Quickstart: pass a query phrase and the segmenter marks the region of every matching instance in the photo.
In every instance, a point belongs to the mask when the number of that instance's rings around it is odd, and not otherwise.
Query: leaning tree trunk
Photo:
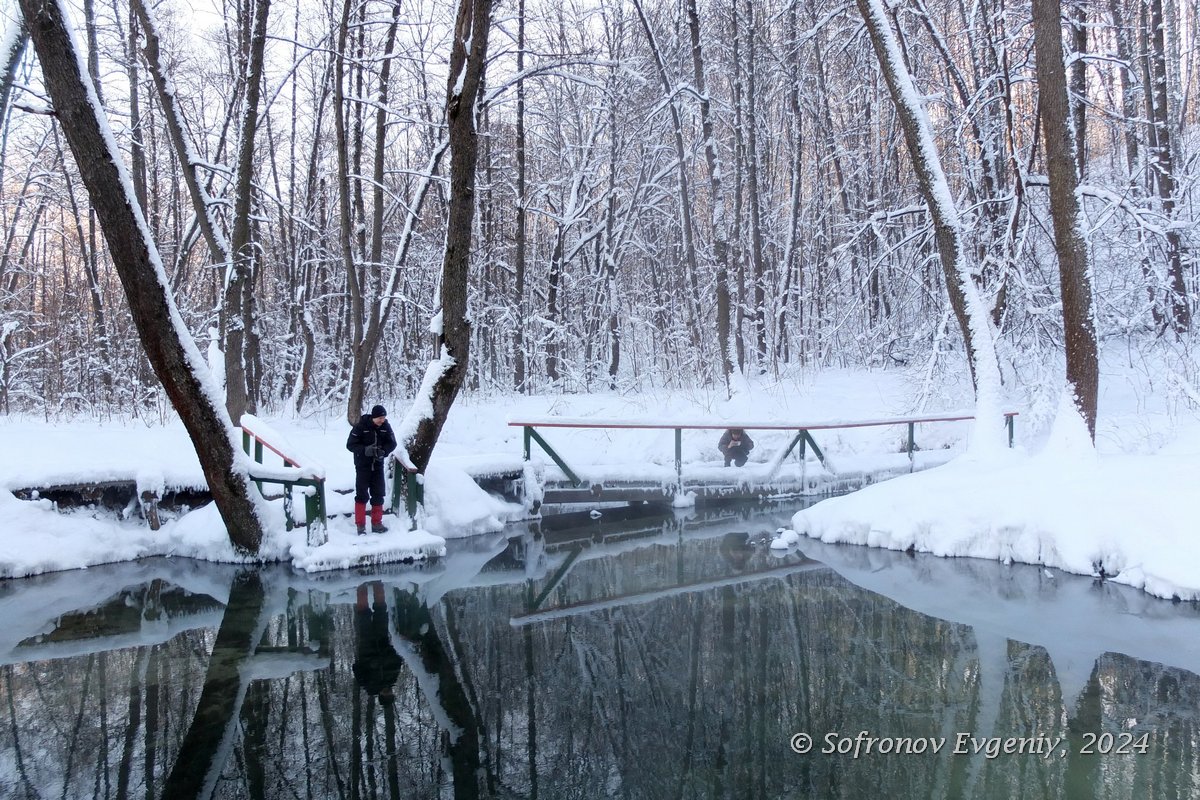
[[[1045,132],[1044,140],[1056,253],[1059,264],[1066,356],[1066,377],[1074,396],[1074,401],[1094,440],[1098,395],[1098,357],[1093,315],[1087,244],[1082,234],[1084,227],[1078,193],[1078,180],[1063,53],[1060,0],[1035,0],[1032,5],[1038,85],[1038,109]]]
[[[896,35],[892,28],[882,0],[856,0],[899,118],[921,193],[933,222],[934,234],[952,307],[960,324],[976,389],[977,415],[976,432],[972,440],[972,447],[992,448],[999,442],[1000,424],[999,371],[990,319],[967,263],[962,226],[941,162],[921,98],[905,65]]]
[[[214,265],[225,265],[229,260],[229,244],[214,218],[217,203],[209,194],[204,185],[201,161],[188,143],[185,131],[187,126],[161,51],[157,20],[145,0],[131,0],[130,11],[138,17],[144,42],[143,53],[155,87],[170,142],[182,169],[182,174],[196,217],[197,223],[209,248],[209,254]]]
[[[232,544],[251,553],[257,552],[263,532],[246,469],[237,467],[240,461],[229,417],[225,413],[202,356],[192,340],[166,288],[167,280],[145,218],[131,192],[131,182],[88,77],[81,71],[64,8],[51,0],[21,0],[21,6],[44,76],[44,82],[109,246],[110,256],[127,295],[130,313],[149,361],[190,436],[212,495],[226,526]]]
[[[4,120],[7,114],[12,90],[25,48],[29,37],[27,28],[22,19],[8,23],[16,28],[5,31],[5,38],[0,44],[0,103],[0,121]]]
[[[471,331],[467,310],[468,281],[474,210],[475,176],[478,148],[475,120],[476,101],[485,66],[492,0],[460,0],[450,61],[446,110],[451,154],[449,212],[443,266],[441,309],[440,358],[431,364],[421,388],[399,434],[412,468],[424,473],[450,409],[467,374]]]

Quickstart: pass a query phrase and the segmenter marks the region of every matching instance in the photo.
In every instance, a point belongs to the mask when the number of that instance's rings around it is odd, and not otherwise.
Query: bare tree
[[[899,118],[922,196],[931,216],[947,289],[967,347],[968,359],[976,387],[979,443],[999,437],[999,371],[990,319],[984,308],[971,272],[963,240],[963,228],[941,164],[941,160],[919,95],[902,57],[898,41],[881,0],[856,0]],[[984,432],[995,423],[995,437]]]
[[[449,68],[445,113],[449,131],[450,161],[449,213],[442,272],[439,348],[441,357],[430,365],[414,404],[397,434],[410,462],[408,466],[424,473],[450,409],[467,374],[471,327],[467,304],[467,297],[475,203],[475,175],[478,150],[476,127],[476,104],[486,62],[491,16],[491,0],[460,0],[455,26]]]
[[[722,377],[728,391],[733,366],[730,348],[729,231],[718,145],[715,134],[709,93],[705,79],[705,64],[702,45],[699,15],[696,0],[687,0],[687,14],[692,56],[693,76],[701,120],[701,132],[709,178],[713,257],[716,269],[716,310],[719,358]]]
[[[524,329],[527,246],[526,143],[525,113],[526,103],[525,59],[526,40],[526,0],[518,0],[517,58],[516,63],[518,77],[516,89],[515,154],[516,176],[513,303],[515,318],[513,329],[514,386],[518,391],[525,392],[529,390],[527,383],[526,344]]]
[[[1035,0],[1032,4],[1038,80],[1038,109],[1045,131],[1044,144],[1050,187],[1050,208],[1053,221],[1055,250],[1059,264],[1060,281],[1066,351],[1066,377],[1077,407],[1094,439],[1098,397],[1098,358],[1087,242],[1083,236],[1083,218],[1078,192],[1078,181],[1062,42],[1061,0]]]
[[[231,263],[227,267],[222,318],[225,329],[226,404],[232,418],[238,421],[243,413],[256,411],[259,392],[259,345],[256,324],[254,288],[259,246],[254,240],[251,216],[254,190],[255,150],[265,55],[266,31],[270,0],[254,0],[247,23],[251,30],[244,66],[245,94],[240,127],[240,136],[234,193],[234,205],[230,244]]]
[[[1150,82],[1145,95],[1150,122],[1150,149],[1154,164],[1149,174],[1164,215],[1172,222],[1176,215],[1176,171],[1174,149],[1172,142],[1171,106],[1165,37],[1164,5],[1162,0],[1146,0],[1148,15],[1148,67]],[[1166,232],[1167,254],[1167,278],[1171,320],[1176,331],[1181,333],[1191,327],[1191,312],[1185,284],[1182,253],[1183,243],[1179,230],[1169,225]]]
[[[80,69],[81,60],[75,50],[67,16],[58,1],[22,0],[21,7],[42,68],[45,85],[103,230],[113,262],[125,288],[131,314],[148,359],[190,435],[211,492],[235,546],[252,553],[258,550],[263,531],[251,494],[253,490],[243,460],[239,458],[231,423],[214,394],[204,362],[180,319],[178,310],[166,290],[167,280],[143,214],[131,192],[131,184],[88,78]]]

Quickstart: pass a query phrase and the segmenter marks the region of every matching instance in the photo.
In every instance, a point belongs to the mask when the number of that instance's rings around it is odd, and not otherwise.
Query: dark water
[[[791,508],[618,519],[617,511],[575,527],[547,520],[537,529],[453,542],[450,556],[436,564],[311,575],[179,561],[151,561],[0,583],[0,798],[466,798],[1052,798],[1200,798],[1200,613],[1116,586],[1042,570],[804,543],[802,552],[775,554],[759,542],[790,518]]]

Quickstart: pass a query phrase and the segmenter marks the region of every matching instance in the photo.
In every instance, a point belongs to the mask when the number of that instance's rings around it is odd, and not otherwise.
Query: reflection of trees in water
[[[359,689],[352,668],[356,655],[354,607],[315,590],[296,592],[261,625],[227,613],[220,631],[186,631],[162,645],[0,668],[0,758],[14,767],[0,777],[0,797],[162,797],[167,783],[212,755],[221,772],[212,795],[219,798],[326,798],[459,797],[622,798],[842,796],[945,797],[1186,797],[1197,795],[1200,676],[1115,655],[1100,659],[1081,698],[1061,699],[1053,664],[1043,649],[1015,642],[979,640],[969,628],[923,616],[852,586],[830,571],[813,571],[665,596],[623,607],[560,616],[515,627],[509,618],[526,611],[544,587],[536,581],[460,590],[428,609],[412,594],[388,587],[392,641],[405,659],[388,706]],[[770,567],[761,549],[734,570],[716,540],[579,562],[540,610]],[[949,753],[959,730],[998,736],[1067,735],[1127,729],[1152,732],[1147,755],[1101,758],[971,757]],[[795,755],[787,747],[792,732],[830,733],[853,737],[860,730],[893,737],[948,737],[948,745],[937,755]],[[302,651],[311,646],[330,658],[321,670],[278,670],[280,676],[246,682],[240,702],[211,704],[215,677],[244,676],[252,660]],[[264,606],[250,582],[231,592],[237,607]],[[228,752],[210,742],[233,721]],[[211,713],[219,718],[197,728],[192,722]]]

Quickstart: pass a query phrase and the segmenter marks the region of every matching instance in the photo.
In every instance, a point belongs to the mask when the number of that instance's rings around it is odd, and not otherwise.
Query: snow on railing
[[[257,483],[260,493],[264,482],[282,484],[286,529],[291,530],[294,525],[292,506],[292,487],[300,487],[304,495],[309,544],[316,547],[324,543],[326,536],[325,470],[310,460],[283,436],[262,420],[251,414],[243,414],[240,421],[244,451],[256,461],[250,476]],[[269,450],[283,461],[282,467],[263,464],[264,450]],[[306,466],[301,461],[309,461]]]

